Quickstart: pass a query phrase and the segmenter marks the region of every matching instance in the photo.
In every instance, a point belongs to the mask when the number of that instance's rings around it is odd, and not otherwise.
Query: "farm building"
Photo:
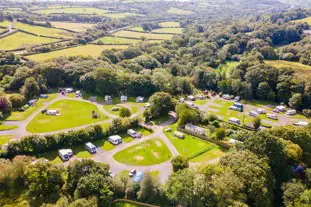
[[[205,129],[201,127],[191,124],[193,123],[189,123],[185,125],[185,129],[193,132],[200,135],[205,135]]]

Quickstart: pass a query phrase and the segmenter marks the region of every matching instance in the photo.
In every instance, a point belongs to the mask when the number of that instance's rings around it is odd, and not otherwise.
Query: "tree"
[[[4,113],[11,112],[12,108],[12,105],[10,101],[4,96],[0,96],[0,111]]]
[[[157,92],[151,96],[149,100],[150,104],[150,106],[147,110],[149,111],[152,118],[160,117],[161,116],[165,116],[169,114],[167,113],[175,108],[175,103],[172,97],[167,93],[161,92]]]
[[[140,185],[140,190],[137,194],[138,196],[138,200],[143,201],[141,202],[151,203],[155,202],[156,199],[159,193],[159,184],[157,180],[155,180],[155,179],[150,172],[146,172],[144,175],[144,177],[141,182]]]
[[[119,112],[119,116],[122,117],[130,117],[131,115],[131,111],[127,108],[125,107],[121,107]]]
[[[180,170],[182,170],[189,167],[189,164],[188,159],[182,156],[178,156],[174,157],[171,161],[171,163],[173,167],[173,171],[176,172]]]
[[[283,192],[283,199],[284,205],[289,207],[290,206],[295,206],[292,204],[294,204],[296,199],[299,198],[300,194],[304,192],[306,188],[305,187],[303,184],[298,181],[294,180],[291,182],[286,183],[282,186]]]
[[[225,128],[218,128],[215,133],[215,139],[218,140],[223,140],[226,136],[226,132]]]
[[[30,77],[26,79],[25,82],[24,86],[21,89],[21,95],[22,93],[25,97],[30,98],[37,96],[40,94],[40,88],[38,84],[34,78],[35,77]]]
[[[25,97],[21,95],[17,94],[12,94],[9,98],[9,99],[11,102],[12,103],[12,107],[21,107],[23,104],[25,100]]]
[[[261,82],[258,87],[257,92],[257,94],[256,94],[259,99],[265,100],[269,99],[269,94],[271,93],[271,89],[267,82]]]
[[[255,117],[253,120],[253,127],[257,130],[261,125],[261,119],[259,117]]]
[[[302,108],[302,95],[300,93],[297,93],[293,94],[291,98],[290,98],[288,103],[291,108],[299,110]]]

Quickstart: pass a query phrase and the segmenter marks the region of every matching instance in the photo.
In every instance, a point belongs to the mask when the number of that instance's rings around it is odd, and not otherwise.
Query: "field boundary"
[[[128,31],[133,32],[145,34],[157,34],[161,35],[159,34],[167,35],[165,34],[172,35],[181,35],[177,33],[171,33],[165,32],[167,33],[163,32],[157,32],[157,33],[150,31],[152,32],[145,32],[147,31],[141,32],[143,31],[137,31],[129,29],[125,29],[124,31]],[[176,28],[182,28],[180,27],[173,27]],[[158,29],[163,29],[162,27]],[[165,27],[164,29],[167,28],[169,27]]]
[[[18,30],[13,30],[13,31],[6,33],[8,34],[2,34],[4,35],[0,36],[0,39],[7,37],[14,34],[18,32]]]
[[[74,45],[69,47],[63,48],[59,48],[46,52],[39,52],[27,54],[24,54],[23,57],[25,57],[38,54],[47,53],[56,51],[61,50],[72,48],[80,46],[84,46],[81,44],[77,45]],[[61,42],[63,41],[58,41]],[[49,44],[51,44],[50,42]]]
[[[140,37],[138,38],[131,37],[121,36],[116,36],[119,37],[130,39],[140,40],[141,38]],[[165,39],[161,39],[149,38],[145,38],[148,40],[158,40],[165,41]],[[144,37],[143,35],[142,37]]]
[[[125,199],[117,199],[113,201],[113,204],[115,204],[119,202],[124,202],[134,204],[139,205],[139,207],[161,207],[159,206],[158,206],[150,204],[143,203],[131,200]]]

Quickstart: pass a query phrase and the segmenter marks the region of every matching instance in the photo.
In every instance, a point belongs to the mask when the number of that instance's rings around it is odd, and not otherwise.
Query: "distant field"
[[[143,16],[145,15],[139,14],[126,12],[114,13],[110,13],[106,12],[108,13],[103,14],[103,16],[108,17],[114,19],[125,18],[131,16]]]
[[[138,42],[140,42],[140,40],[136,39],[131,39],[119,37],[106,36],[104,37],[94,41],[96,44],[98,41],[102,41],[105,44],[134,44]]]
[[[144,32],[144,29],[141,27],[135,27],[133,28],[128,29],[132,31]]]
[[[36,36],[20,32],[18,32],[16,33],[11,35],[4,38],[0,39],[0,50],[12,50],[20,48],[29,46],[34,45],[45,43],[51,43],[57,41],[56,39],[41,37],[36,37]]]
[[[173,36],[174,35],[166,34],[160,34],[142,33],[130,31],[123,31],[125,30],[112,34],[119,37],[127,37],[131,38],[140,39],[142,37],[144,37],[148,39],[159,40],[170,40]]]
[[[0,32],[2,32],[6,30],[7,29],[1,28],[0,27]]]
[[[114,48],[119,49],[123,49],[127,47],[128,46],[116,46],[118,45],[112,46],[98,45],[94,45],[88,44],[90,45],[85,45],[71,48],[55,51],[47,53],[43,53],[29,56],[26,57],[32,60],[40,62],[58,57],[63,56],[87,56],[98,57],[101,53],[103,50],[108,49]]]
[[[277,61],[265,61],[266,64],[273,66],[277,68],[285,67],[289,67],[295,70],[296,75],[300,77],[311,77],[311,66],[305,65],[298,62],[294,62],[279,60],[275,60]]]
[[[0,26],[7,27],[9,27],[11,23],[12,22],[6,21],[2,22],[0,22]]]
[[[35,11],[36,13],[45,14],[59,13],[76,14],[94,14],[101,15],[109,11],[101,9],[96,8],[84,7],[76,7],[74,8],[55,8],[40,10]]]
[[[187,15],[192,14],[192,11],[185,10],[172,7],[168,10],[167,11],[168,13],[182,15]]]
[[[19,29],[32,33],[39,35],[49,36],[53,37],[62,38],[72,38],[72,33],[60,29],[54,28],[50,28],[38,26],[34,26],[18,22],[17,21],[14,25],[14,28]]]
[[[158,24],[162,27],[180,27],[180,23],[179,22],[175,22],[171,21],[169,22],[162,22]]]
[[[182,34],[182,28],[160,28],[158,29],[152,30],[152,33],[163,33],[178,34]]]
[[[94,24],[79,23],[75,23],[59,22],[51,22],[52,26],[58,28],[63,29],[67,29],[77,32],[82,32],[94,26]]]
[[[311,16],[303,19],[293,21],[295,22],[302,23],[304,23],[305,22],[309,24],[310,26],[311,24]]]

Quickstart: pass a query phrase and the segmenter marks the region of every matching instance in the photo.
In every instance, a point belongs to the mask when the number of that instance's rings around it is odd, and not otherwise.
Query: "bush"
[[[173,167],[173,171],[176,172],[180,170],[182,170],[189,167],[188,159],[184,157],[180,156],[178,156],[174,157],[171,161],[171,163]]]
[[[226,134],[226,132],[224,128],[220,128],[216,130],[215,135],[215,139],[218,140],[223,140],[225,138]]]
[[[215,114],[208,114],[207,116],[207,120],[210,122],[212,122],[219,119],[218,118]]]
[[[217,120],[212,121],[211,123],[214,127],[219,128],[220,126],[219,121]]]
[[[302,112],[304,116],[309,117],[307,118],[311,118],[311,109],[304,109]]]
[[[119,112],[119,116],[124,118],[125,117],[130,117],[131,116],[131,112],[128,108],[124,107],[121,107],[120,111]]]
[[[11,112],[12,108],[12,104],[11,103],[5,96],[1,96],[0,99],[0,111],[4,113],[8,113]]]
[[[25,99],[25,97],[21,95],[17,94],[14,94],[10,96],[9,99],[11,101],[12,105],[12,107],[19,107],[23,106]]]

